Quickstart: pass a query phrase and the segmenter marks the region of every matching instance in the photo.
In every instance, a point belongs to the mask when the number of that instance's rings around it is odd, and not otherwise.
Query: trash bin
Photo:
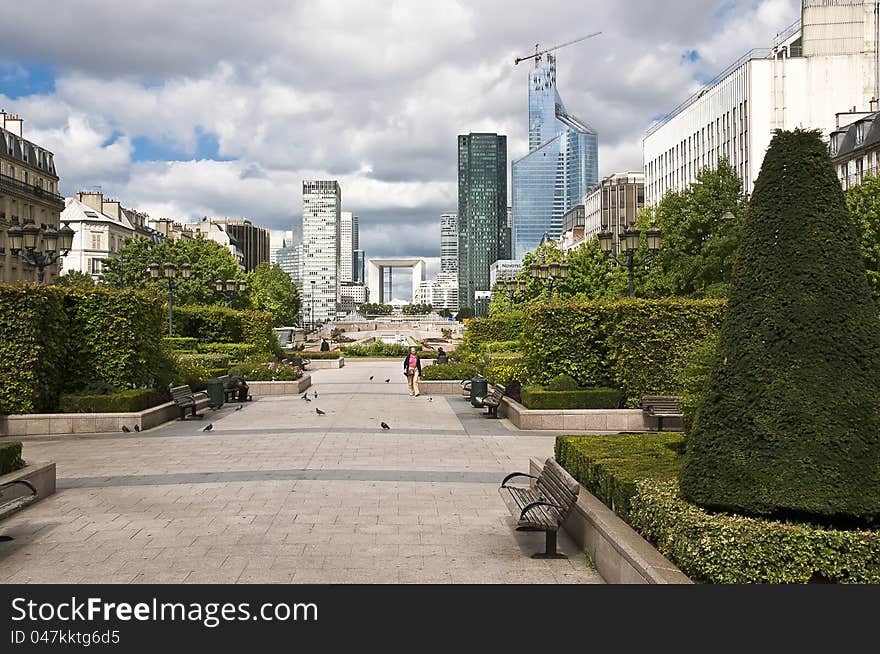
[[[209,399],[209,406],[214,409],[218,409],[222,407],[224,403],[224,388],[223,381],[220,379],[215,377],[208,380],[206,389]]]
[[[471,388],[470,399],[472,406],[479,408],[482,406],[478,404],[476,398],[482,398],[488,395],[488,380],[479,374],[471,380]]]

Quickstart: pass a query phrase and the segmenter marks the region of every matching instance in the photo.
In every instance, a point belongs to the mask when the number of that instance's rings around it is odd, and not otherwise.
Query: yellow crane
[[[515,59],[515,65],[517,65],[521,62],[531,59],[535,59],[536,67],[538,66],[543,55],[551,52],[580,42],[600,35],[603,33],[601,32],[597,32],[570,41],[542,51],[540,51],[540,44],[535,44],[535,53],[524,57],[519,57]]]

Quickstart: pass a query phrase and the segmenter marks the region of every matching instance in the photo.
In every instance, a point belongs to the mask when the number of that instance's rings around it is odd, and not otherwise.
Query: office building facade
[[[490,267],[495,261],[508,258],[509,246],[507,240],[507,137],[495,134],[472,134],[458,137],[458,255],[459,305],[473,308],[476,292],[490,290]]]
[[[441,272],[446,273],[457,273],[458,269],[458,214],[454,212],[442,213],[440,218],[441,238]]]
[[[304,314],[309,316],[311,323],[334,320],[337,313],[337,301],[340,296],[339,268],[340,260],[340,248],[341,188],[336,180],[308,180],[303,182],[303,223],[302,278],[301,282]]]
[[[556,86],[556,59],[548,54],[546,60],[538,59],[536,68],[529,74],[529,153],[512,164],[513,209],[513,258],[520,259],[528,252],[538,247],[545,233],[556,239],[563,231],[562,219],[566,212],[581,202],[584,194],[598,182],[598,135],[595,129],[567,112]]]
[[[599,234],[603,229],[607,229],[613,234],[614,252],[620,252],[619,235],[635,222],[639,212],[643,209],[645,202],[645,175],[636,171],[611,175],[602,179],[598,187],[584,197],[583,241],[588,241]]]
[[[229,235],[236,245],[242,257],[245,273],[253,270],[261,263],[270,261],[270,233],[268,229],[254,225],[249,219],[243,219],[217,218],[210,221],[219,226]]]
[[[351,212],[343,211],[340,215],[340,238],[339,242],[340,260],[339,277],[341,283],[349,283],[357,281],[355,272],[356,266],[356,253],[359,249],[359,218]]]

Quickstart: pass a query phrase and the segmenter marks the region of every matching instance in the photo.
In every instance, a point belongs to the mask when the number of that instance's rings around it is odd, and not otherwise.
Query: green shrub
[[[751,200],[733,275],[728,314],[721,331],[719,352],[688,441],[688,459],[680,480],[684,497],[705,507],[773,517],[808,517],[824,522],[828,520],[877,522],[880,518],[880,326],[861,259],[859,233],[848,211],[834,167],[818,132],[777,132],[767,152]]]
[[[186,353],[184,354],[178,354],[177,358],[180,363],[187,367],[191,367],[195,366],[212,369],[229,368],[230,356],[220,353],[203,353],[199,354],[193,353]]]
[[[569,409],[617,409],[621,407],[624,399],[623,393],[617,390],[604,388],[584,389],[565,391],[551,391],[536,387],[523,387],[521,391],[522,404],[527,408],[534,410]]]
[[[341,351],[317,352],[303,352],[285,351],[285,356],[288,357],[294,355],[300,356],[307,359],[318,360],[337,360],[345,356]]]
[[[198,345],[198,339],[186,337],[163,337],[162,342],[171,350],[179,352],[193,352],[197,351]]]
[[[468,322],[464,335],[464,347],[480,350],[483,344],[492,342],[509,341],[518,341],[522,335],[526,319],[525,315],[521,312],[513,312],[500,317],[475,319]]]
[[[487,342],[481,345],[481,352],[486,353],[501,353],[520,352],[522,348],[522,343],[518,340],[514,340],[512,341],[495,341]]]
[[[636,491],[630,498],[629,520],[634,527],[689,576],[699,581],[726,584],[772,583],[777,584],[822,582],[880,584],[880,531],[833,530],[802,523],[795,524],[724,514],[712,514],[681,499],[675,481],[642,480],[636,483]]]
[[[692,350],[684,356],[679,368],[676,372],[676,381],[679,388],[678,395],[679,399],[678,405],[682,415],[682,421],[685,432],[690,431],[700,401],[712,369],[714,367],[718,344],[718,334],[714,333],[707,337],[703,342],[696,344]]]
[[[22,468],[26,465],[21,456],[22,452],[22,442],[4,442],[0,444],[0,475],[4,475]]]
[[[60,409],[62,413],[116,413],[139,412],[157,406],[165,401],[163,394],[152,389],[123,390],[113,394],[85,395],[63,394],[60,401]]]
[[[212,343],[248,344],[257,348],[257,352],[280,352],[280,346],[273,327],[271,314],[259,311],[239,311],[220,306],[188,306],[174,307],[174,332],[180,336],[196,338],[201,342]]]
[[[595,496],[625,520],[629,519],[632,498],[636,493],[636,482],[647,479],[658,480],[676,480],[683,464],[682,453],[685,438],[680,434],[664,432],[655,434],[623,434],[611,436],[561,436],[556,439],[555,455],[560,464]]]
[[[399,344],[389,344],[379,341],[366,345],[353,345],[343,346],[341,349],[343,356],[354,358],[398,358],[402,359],[409,354],[410,346]],[[436,351],[423,351],[418,352],[421,359],[436,359],[437,355]],[[303,353],[307,358],[311,356],[311,353]]]
[[[515,352],[511,353],[495,353],[483,356],[483,374],[491,384],[509,385],[512,381],[526,382],[530,381],[529,367],[526,358],[520,353]]]
[[[478,373],[477,367],[464,364],[457,364],[451,363],[449,364],[428,366],[423,368],[421,379],[428,381],[448,381],[452,380],[459,381],[473,379]]]
[[[286,364],[274,361],[267,362],[262,360],[257,359],[246,362],[233,367],[230,371],[231,376],[240,376],[249,381],[294,381],[300,379],[303,373],[301,369],[291,364]]]
[[[227,356],[229,360],[236,361],[243,361],[257,356],[263,354],[269,354],[270,351],[260,351],[257,345],[246,343],[202,343],[198,345],[197,352],[205,354],[223,354]]]
[[[559,375],[544,386],[544,391],[572,391],[580,389],[577,381],[567,374]]]

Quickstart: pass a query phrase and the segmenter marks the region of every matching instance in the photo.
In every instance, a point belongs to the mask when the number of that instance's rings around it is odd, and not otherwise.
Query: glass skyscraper
[[[529,154],[514,162],[512,168],[514,257],[519,260],[528,252],[538,247],[545,233],[554,239],[562,234],[563,215],[581,202],[584,194],[598,183],[598,136],[595,130],[568,112],[556,88],[556,59],[548,54],[545,62],[541,59],[529,76]]]
[[[508,258],[509,246],[507,239],[507,141],[506,136],[485,133],[473,134],[458,137],[458,259],[459,303],[461,307],[475,308],[475,296],[478,291],[490,291],[490,267],[496,260]]]

